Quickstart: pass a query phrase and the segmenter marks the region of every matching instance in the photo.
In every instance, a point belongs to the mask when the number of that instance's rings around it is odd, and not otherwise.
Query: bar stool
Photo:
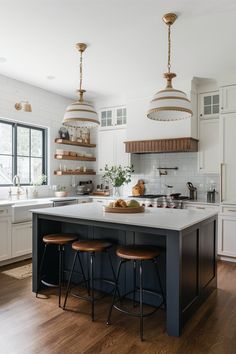
[[[166,304],[163,288],[161,283],[159,271],[157,261],[161,251],[157,248],[144,246],[123,246],[118,248],[116,252],[117,256],[121,258],[118,268],[117,275],[117,280],[113,295],[112,302],[109,311],[107,322],[108,326],[111,322],[111,316],[113,307],[119,311],[128,315],[134,316],[140,318],[140,338],[143,342],[143,318],[149,316],[158,310],[161,306]],[[116,300],[116,294],[118,291],[118,286],[121,268],[122,264],[123,264],[129,261],[133,261],[133,289],[120,297],[118,292],[118,300]],[[143,288],[143,261],[152,261],[157,275],[157,280],[159,284],[160,293],[155,291]],[[153,310],[149,312],[144,314],[143,309],[143,292],[148,292],[161,297],[161,303]],[[135,295],[138,290],[139,294],[139,312],[137,313],[128,311],[123,308],[121,302],[122,299],[131,294],[133,295],[133,305],[135,308]],[[139,287],[136,286],[136,265],[137,261],[139,264]],[[120,306],[115,304],[120,300]]]
[[[58,233],[59,234],[55,234],[45,235],[43,238],[43,242],[45,243],[42,257],[39,270],[38,286],[37,287],[36,297],[38,297],[40,284],[42,283],[47,286],[50,287],[58,287],[59,291],[59,307],[61,307],[61,300],[62,284],[62,280],[64,276],[64,253],[65,245],[69,244],[74,241],[78,239],[78,236],[70,234],[66,234]],[[44,276],[42,273],[44,265],[46,253],[47,249],[49,245],[57,245],[58,247],[59,259],[59,267],[58,271],[59,275],[59,280],[58,285],[52,284],[49,283],[43,280]]]
[[[94,297],[94,281],[99,280],[103,281],[115,286],[116,282],[116,278],[115,273],[113,266],[110,252],[108,251],[112,246],[112,244],[103,240],[80,240],[72,243],[72,249],[76,251],[74,258],[73,263],[69,277],[68,282],[64,303],[63,309],[65,309],[67,301],[68,296],[71,289],[71,281],[75,266],[77,257],[81,265],[80,253],[88,253],[90,261],[89,268],[90,277],[86,280],[85,280],[88,285],[87,289],[88,291],[88,296],[84,296],[77,294],[73,294],[75,297],[91,302],[91,317],[94,322],[94,302],[99,299]],[[99,253],[103,252],[107,254],[113,276],[113,280],[102,278],[94,278],[94,266],[95,254]]]

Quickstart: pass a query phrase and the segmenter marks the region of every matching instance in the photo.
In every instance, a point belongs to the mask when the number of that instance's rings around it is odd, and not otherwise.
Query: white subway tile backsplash
[[[189,181],[198,188],[198,195],[204,197],[209,186],[214,184],[217,191],[219,191],[220,176],[216,174],[214,175],[206,175],[198,173],[198,157],[197,153],[171,153],[169,154],[152,154],[132,155],[131,160],[135,171],[130,184],[125,189],[127,194],[130,194],[132,186],[136,183],[138,179],[144,179],[146,186],[146,193],[166,193],[166,184],[173,185],[173,191],[180,192],[185,195],[188,195],[188,189],[186,183]],[[178,170],[167,170],[167,176],[160,176],[157,167],[178,167]]]

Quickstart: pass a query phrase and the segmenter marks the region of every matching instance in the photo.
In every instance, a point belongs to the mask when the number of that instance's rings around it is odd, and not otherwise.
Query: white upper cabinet
[[[222,114],[220,118],[220,141],[221,163],[221,201],[224,203],[236,203],[236,141],[236,113],[231,113],[227,114]]]
[[[198,154],[199,158],[199,172],[205,174],[209,173],[210,174],[215,174],[220,173],[219,140],[219,119],[215,119],[211,120],[204,120],[200,121],[199,128],[199,150]]]
[[[127,112],[126,107],[122,106],[118,106],[120,107],[105,108],[100,111],[100,120],[101,126],[100,124],[100,129],[107,129],[125,127],[127,122]]]
[[[220,107],[221,105],[221,110],[220,110],[222,114],[227,113],[231,113],[236,112],[236,85],[232,85],[230,86],[222,87],[221,90],[221,102]]]
[[[200,119],[205,119],[218,118],[219,116],[220,109],[219,96],[219,92],[217,91],[213,91],[215,92],[209,92],[200,94],[199,97],[199,113]]]
[[[125,166],[129,165],[130,154],[125,152],[125,146],[124,142],[126,139],[126,129],[115,129],[111,130],[98,131],[98,173],[104,173],[106,165],[110,166],[119,165]]]
[[[220,173],[220,163],[219,132],[219,91],[213,91],[211,92],[203,93],[199,94],[199,141],[198,164],[198,169],[200,173],[207,174],[216,174]]]

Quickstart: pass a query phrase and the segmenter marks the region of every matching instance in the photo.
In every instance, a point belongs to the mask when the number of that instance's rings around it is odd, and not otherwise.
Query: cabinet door
[[[11,218],[7,217],[1,217],[0,220],[0,261],[5,260],[11,258]]]
[[[12,225],[12,257],[16,257],[29,254],[32,253],[32,223],[30,222],[28,223],[24,223]]]
[[[104,173],[104,169],[106,164],[109,166],[114,165],[115,163],[114,149],[115,145],[114,138],[114,130],[106,130],[102,131],[99,131],[98,134],[98,173]]]
[[[224,115],[221,116],[221,128],[220,126],[221,136],[220,138],[221,142],[221,157],[222,161],[221,172],[221,201],[225,203],[236,203],[236,142],[235,136],[236,128],[236,113]]]
[[[221,90],[221,113],[231,113],[236,112],[236,85],[232,85],[232,86],[223,87]]]
[[[219,151],[219,122],[218,118],[213,120],[200,121],[199,147],[199,151],[198,155],[199,159],[199,172],[204,173],[219,173],[220,168]]]
[[[199,95],[200,105],[199,104],[200,119],[218,118],[219,116],[219,93],[220,92],[217,91],[213,92],[203,93]]]
[[[236,257],[236,235],[235,231],[236,227],[236,219],[235,217],[225,216],[221,216],[220,218],[219,216],[218,231],[218,254],[227,256],[232,257]]]
[[[120,165],[125,166],[129,165],[129,154],[125,152],[125,146],[124,141],[126,141],[126,129],[119,129],[114,132],[115,134],[115,150],[114,148],[115,154],[115,159],[116,165]]]

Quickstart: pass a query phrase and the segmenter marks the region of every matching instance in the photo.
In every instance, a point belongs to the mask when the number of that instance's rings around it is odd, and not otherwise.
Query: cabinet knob
[[[221,110],[223,110],[223,107],[221,107]]]
[[[201,117],[204,115],[200,114],[200,118]]]

